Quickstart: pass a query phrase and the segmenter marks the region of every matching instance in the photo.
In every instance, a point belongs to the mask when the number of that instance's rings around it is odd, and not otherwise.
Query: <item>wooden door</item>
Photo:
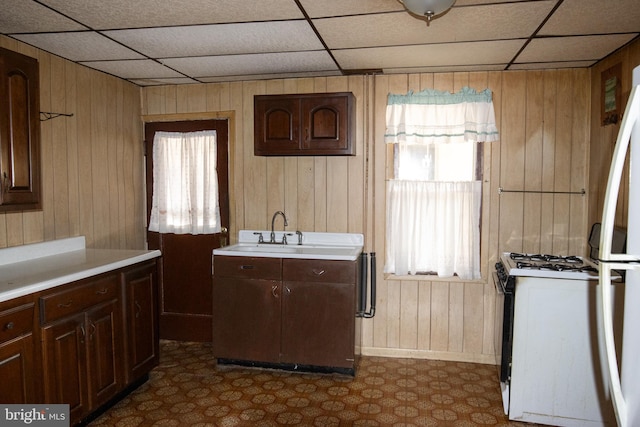
[[[222,240],[228,240],[228,232],[205,235],[197,235],[148,232],[149,249],[160,249],[162,253],[158,277],[160,293],[159,330],[160,338],[187,341],[211,341],[212,331],[212,313],[211,262],[213,249],[220,247]],[[217,165],[220,213],[223,230],[229,229],[228,165],[228,120],[201,120],[184,122],[162,122],[146,123],[145,128],[147,176],[147,223],[150,216],[153,190],[153,139],[156,131],[188,132],[215,129],[217,133]]]

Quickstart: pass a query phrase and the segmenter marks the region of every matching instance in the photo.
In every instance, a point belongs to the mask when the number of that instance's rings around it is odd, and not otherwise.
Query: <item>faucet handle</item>
[[[293,233],[283,233],[282,244],[286,245],[287,244],[288,244],[287,240],[287,236],[293,236]]]
[[[258,238],[258,243],[262,243],[264,242],[264,238],[262,232],[255,232],[252,234],[260,236]]]

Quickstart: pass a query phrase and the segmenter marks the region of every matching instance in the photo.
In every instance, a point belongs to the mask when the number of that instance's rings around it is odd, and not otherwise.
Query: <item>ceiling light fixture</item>
[[[455,0],[399,0],[410,13],[420,16],[423,16],[427,18],[427,26],[430,23],[432,18],[445,12],[451,8],[455,2]]]

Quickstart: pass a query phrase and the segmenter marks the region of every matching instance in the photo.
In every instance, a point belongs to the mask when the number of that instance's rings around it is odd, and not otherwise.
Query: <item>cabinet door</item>
[[[275,363],[279,362],[281,333],[280,326],[281,282],[276,280],[242,279],[226,277],[214,277],[213,284],[213,345],[214,355],[219,358]]]
[[[69,404],[71,423],[79,421],[88,411],[86,351],[85,338],[86,338],[85,313],[77,315],[55,323],[47,325],[42,329],[45,389],[45,401],[49,403]]]
[[[267,155],[290,154],[296,153],[300,148],[300,110],[300,99],[277,96],[255,96],[254,101],[254,154],[259,155]]]
[[[329,154],[334,155],[338,154],[349,155],[355,154],[352,143],[352,127],[349,122],[349,118],[352,117],[353,98],[351,94],[339,94],[323,97],[302,98],[301,103],[303,136],[301,149],[319,154]]]
[[[114,300],[90,310],[87,314],[86,340],[88,349],[87,356],[89,387],[89,400],[91,408],[94,409],[105,403],[122,389],[123,382],[122,377],[123,373],[122,356],[122,332],[119,301]]]
[[[142,267],[123,273],[123,283],[125,295],[125,311],[126,325],[125,329],[126,361],[126,382],[130,383],[145,375],[158,364],[159,358],[158,320],[157,315],[156,264],[153,262]]]
[[[354,368],[355,338],[355,286],[351,284],[318,282],[289,282],[285,281],[283,285],[282,324],[282,363],[288,363],[345,368]]]
[[[4,404],[15,404],[34,403],[38,400],[35,394],[35,379],[33,348],[33,338],[32,333],[0,345],[0,378],[2,378],[2,384],[0,387],[0,401]]]
[[[40,370],[36,370],[36,355],[34,351],[34,342],[33,333],[35,309],[33,302],[19,301],[14,304],[10,302],[5,305],[6,309],[0,310],[0,379],[0,403],[34,403],[40,400],[38,396]]]
[[[0,190],[0,211],[37,209],[41,209],[40,196],[40,154],[39,91],[38,60],[11,51],[0,48]]]

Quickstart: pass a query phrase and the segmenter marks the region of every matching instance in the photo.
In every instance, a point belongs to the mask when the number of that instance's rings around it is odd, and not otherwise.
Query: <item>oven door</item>
[[[494,275],[494,283],[496,290],[496,320],[495,325],[494,348],[496,358],[496,362],[499,368],[499,376],[501,387],[504,413],[509,414],[511,364],[512,358],[513,334],[514,308],[515,298],[514,292],[515,288],[513,285],[515,280],[513,276],[508,276],[505,283],[501,282],[495,273]]]

